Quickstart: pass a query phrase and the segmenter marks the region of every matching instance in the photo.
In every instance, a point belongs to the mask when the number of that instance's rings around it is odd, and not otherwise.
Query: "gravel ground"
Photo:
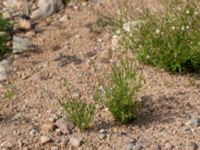
[[[70,82],[74,90],[73,94],[80,95],[83,100],[89,103],[93,101],[93,93],[94,89],[97,84],[97,76],[105,76],[111,65],[111,60],[115,61],[115,57],[109,56],[108,53],[111,48],[112,34],[105,29],[95,32],[90,30],[95,23],[99,16],[93,11],[99,9],[103,11],[107,6],[109,9],[108,0],[94,2],[74,3],[74,7],[67,7],[63,10],[47,19],[38,22],[37,27],[40,32],[32,33],[33,31],[22,33],[31,37],[38,50],[23,53],[19,55],[13,54],[14,61],[12,65],[13,70],[11,79],[0,86],[0,91],[1,95],[0,99],[0,149],[25,150],[71,150],[75,149],[88,150],[155,150],[168,150],[172,149],[179,150],[197,150],[200,146],[200,84],[199,75],[187,74],[189,75],[172,75],[160,70],[147,66],[139,66],[138,71],[143,73],[145,78],[145,84],[140,94],[141,98],[145,100],[145,110],[134,123],[126,126],[121,125],[114,120],[106,108],[102,106],[96,106],[98,108],[90,129],[85,132],[81,132],[77,129],[69,129],[72,134],[63,134],[62,128],[55,122],[65,117],[56,100],[64,95],[63,81],[66,79]],[[13,89],[15,96],[10,100],[4,99],[4,94],[9,86]],[[63,122],[61,126],[68,126],[69,123]],[[196,81],[192,82],[192,76],[196,76]],[[62,23],[58,20],[64,16]],[[95,64],[97,71],[93,70]]]

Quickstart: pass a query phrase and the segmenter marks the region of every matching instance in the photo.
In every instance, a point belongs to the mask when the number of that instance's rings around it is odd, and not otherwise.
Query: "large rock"
[[[13,53],[21,53],[30,49],[33,48],[33,44],[31,39],[26,37],[14,36],[13,37]]]
[[[64,8],[63,0],[39,0],[38,2],[38,6],[39,8],[37,10],[33,11],[31,15],[31,19],[41,19],[46,18],[52,15],[60,10]]]

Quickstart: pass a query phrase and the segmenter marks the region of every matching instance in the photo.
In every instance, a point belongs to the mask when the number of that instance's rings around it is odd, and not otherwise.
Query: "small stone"
[[[82,143],[82,140],[79,139],[75,137],[71,137],[70,140],[70,144],[75,147],[79,147]]]
[[[128,143],[127,148],[127,150],[132,150],[132,149],[134,145],[133,143]]]
[[[26,30],[30,30],[32,27],[31,22],[25,19],[20,19],[18,23],[18,25],[19,29]]]
[[[190,144],[189,142],[188,149],[189,150],[198,150],[198,145],[196,143],[192,142]]]
[[[161,148],[160,144],[155,144],[151,146],[151,149],[154,150],[161,150]]]
[[[41,128],[41,133],[45,134],[50,132],[54,131],[55,127],[55,125],[51,124],[44,124]]]
[[[188,113],[184,113],[184,117],[186,120],[190,120],[191,119],[191,115]]]
[[[61,22],[67,22],[65,21],[69,20],[69,16],[65,15],[66,16],[62,16],[59,20]]]
[[[69,141],[69,139],[67,137],[63,136],[61,136],[61,142],[63,145],[67,145]]]
[[[107,137],[106,134],[101,134],[99,137],[101,140],[106,138]]]
[[[51,139],[47,136],[43,136],[45,135],[41,136],[40,140],[41,144],[45,144],[51,141]]]
[[[1,143],[0,147],[8,148],[12,148],[13,146],[13,144],[9,141],[3,141],[5,142]]]
[[[99,132],[102,134],[105,134],[106,132],[106,130],[105,129],[101,129]]]
[[[139,144],[137,144],[133,146],[132,149],[133,150],[141,150],[142,148],[143,147]]]
[[[126,136],[128,134],[124,131],[120,131],[119,134],[120,135],[122,136]]]
[[[49,119],[49,121],[53,123],[57,121],[59,118],[57,115],[52,115]]]
[[[171,143],[166,143],[165,146],[166,150],[170,150],[174,148],[174,145],[170,144]]]
[[[0,65],[0,82],[5,81],[8,79],[8,75],[6,69],[3,65]]]
[[[70,122],[64,119],[64,118],[60,118],[62,119],[57,120],[55,124],[60,130],[63,134],[71,134],[73,129],[74,129],[74,125]]]
[[[193,132],[191,128],[186,128],[185,131],[188,135],[193,135]]]
[[[52,149],[50,150],[59,150],[58,147],[54,146],[50,148]]]
[[[199,127],[200,125],[200,118],[194,118],[196,119],[192,119],[189,121],[189,125],[196,127]]]
[[[29,135],[33,137],[37,135],[38,131],[36,129],[32,129],[29,134],[31,134]]]

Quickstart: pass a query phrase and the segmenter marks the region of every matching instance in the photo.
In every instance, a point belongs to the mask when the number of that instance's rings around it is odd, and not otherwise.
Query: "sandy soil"
[[[38,46],[38,50],[33,52],[27,52],[23,54],[14,56],[13,71],[11,80],[5,85],[1,85],[0,116],[0,144],[6,141],[10,141],[13,145],[8,149],[19,150],[49,150],[55,148],[68,150],[69,149],[96,150],[126,150],[131,142],[141,146],[147,150],[151,149],[155,150],[159,149],[167,149],[188,150],[192,149],[191,143],[200,144],[200,127],[190,124],[191,120],[200,117],[200,86],[199,75],[195,75],[197,79],[192,85],[191,78],[194,74],[186,75],[172,75],[163,71],[147,66],[140,65],[138,70],[144,74],[145,79],[145,83],[140,95],[146,102],[146,107],[144,111],[134,123],[127,126],[121,125],[114,120],[111,115],[105,107],[98,107],[96,115],[90,129],[85,132],[79,132],[76,129],[72,134],[64,135],[56,131],[46,132],[42,132],[42,126],[45,124],[53,124],[49,119],[56,115],[65,117],[56,99],[62,97],[65,91],[62,85],[66,78],[71,84],[75,93],[78,93],[82,99],[89,103],[93,101],[93,93],[97,83],[97,76],[106,75],[109,69],[111,57],[108,54],[111,48],[112,32],[103,28],[98,32],[91,31],[91,26],[95,25],[98,15],[94,13],[94,9],[106,9],[108,1],[102,1],[102,5],[97,2],[87,2],[85,6],[80,6],[80,10],[75,10],[71,8],[67,8],[51,17],[49,23],[42,21],[36,26],[42,31],[33,36],[34,43]],[[73,136],[83,139],[83,144],[77,148],[73,147],[68,143],[62,144],[63,137],[67,139]],[[16,96],[11,100],[6,100],[3,94],[9,85],[13,90]],[[41,144],[40,137],[43,135],[50,137],[51,141],[45,144]],[[58,18],[65,15],[70,17],[63,23],[58,23]],[[29,135],[32,129],[36,129],[38,134],[34,136]],[[102,137],[101,128],[106,130],[105,137]],[[96,65],[97,71],[93,70]]]

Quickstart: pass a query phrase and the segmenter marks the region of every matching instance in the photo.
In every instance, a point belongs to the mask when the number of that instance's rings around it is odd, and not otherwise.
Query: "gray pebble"
[[[189,142],[188,149],[189,150],[198,150],[198,145],[196,143],[192,142],[190,144]]]
[[[141,150],[142,148],[143,147],[139,144],[137,144],[133,146],[132,149],[133,150]]]
[[[29,136],[33,136],[32,137],[37,135],[38,131],[36,129],[32,129],[29,134],[31,135]]]

